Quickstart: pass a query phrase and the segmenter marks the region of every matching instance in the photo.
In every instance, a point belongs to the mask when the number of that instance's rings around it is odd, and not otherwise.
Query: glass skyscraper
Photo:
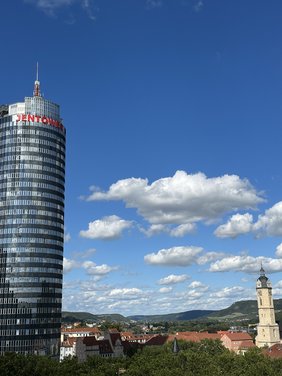
[[[16,352],[26,354],[37,354],[57,356],[59,351],[61,316],[63,250],[64,234],[64,193],[65,171],[65,132],[58,105],[42,97],[40,93],[40,84],[38,78],[35,82],[33,96],[25,98],[24,102],[7,105],[0,105],[0,354],[7,352]]]

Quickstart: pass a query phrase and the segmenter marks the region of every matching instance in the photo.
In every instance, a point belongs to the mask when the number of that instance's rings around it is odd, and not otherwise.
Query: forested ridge
[[[161,347],[146,347],[132,355],[131,357],[110,359],[111,358],[89,357],[87,361],[83,363],[79,363],[76,359],[66,359],[60,363],[47,357],[33,356],[27,356],[11,353],[5,355],[0,357],[0,376],[101,376],[114,376],[122,374],[126,376],[218,376],[282,376],[282,359],[271,359],[267,356],[263,355],[260,349],[256,348],[251,349],[244,355],[237,355],[224,348],[219,341],[204,340],[199,343],[185,342],[180,342],[179,345],[180,350],[177,354],[173,353],[171,344]]]

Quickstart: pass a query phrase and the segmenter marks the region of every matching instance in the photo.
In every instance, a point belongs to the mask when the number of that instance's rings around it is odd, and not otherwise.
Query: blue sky
[[[275,298],[282,298],[282,200],[281,149],[282,99],[282,2],[277,0],[120,0],[15,0],[1,4],[1,62],[1,103],[15,103],[32,94],[36,64],[39,60],[41,87],[45,97],[61,105],[61,112],[67,132],[66,206],[66,228],[64,290],[64,309],[96,313],[147,314],[177,312],[195,309],[218,309],[226,307],[238,299],[255,299],[255,282],[262,262],[273,284]]]

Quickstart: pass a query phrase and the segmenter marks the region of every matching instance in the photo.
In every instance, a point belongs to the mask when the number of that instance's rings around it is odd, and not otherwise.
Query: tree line
[[[237,355],[223,347],[220,341],[204,340],[198,343],[186,342],[179,342],[179,353],[173,353],[171,343],[161,347],[154,346],[145,347],[134,354],[130,357],[122,358],[113,358],[89,357],[85,363],[79,363],[76,358],[68,358],[61,362],[45,357],[29,355],[28,356],[12,353],[8,353],[0,357],[0,376],[71,376],[115,376],[123,374],[125,376],[218,376],[282,376],[282,359],[272,359],[262,353],[260,349],[256,348],[252,348],[244,354]]]

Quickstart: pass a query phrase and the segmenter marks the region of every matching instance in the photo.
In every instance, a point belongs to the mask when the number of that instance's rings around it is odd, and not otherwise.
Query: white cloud
[[[91,0],[24,0],[25,3],[28,3],[36,6],[39,10],[43,11],[46,15],[54,17],[57,13],[59,9],[64,8],[72,8],[70,7],[76,4],[79,4],[84,11],[85,11],[87,15],[91,20],[95,20],[95,13],[98,9],[94,6],[94,2]]]
[[[172,287],[163,287],[159,289],[159,292],[163,294],[166,293],[168,293],[172,291]]]
[[[222,259],[222,258],[226,257],[226,254],[222,252],[206,252],[206,253],[202,255],[197,259],[197,263],[200,265],[203,265],[211,262],[215,260]]]
[[[84,231],[84,230],[80,231],[80,236],[92,239],[111,240],[119,238],[124,230],[129,228],[133,225],[131,221],[124,220],[119,217],[115,215],[104,217],[101,219],[90,222],[88,226],[88,230]]]
[[[190,288],[194,289],[207,290],[208,288],[208,286],[204,284],[199,281],[194,281],[187,287]]]
[[[149,237],[160,234],[160,233],[169,232],[169,230],[167,226],[162,224],[152,224],[148,229],[140,228],[140,231],[145,234],[145,235]]]
[[[65,232],[64,235],[64,243],[66,243],[70,241],[71,240],[71,236],[69,232]]]
[[[275,254],[277,258],[282,258],[282,243],[281,243],[276,247],[276,251]]]
[[[235,300],[235,298],[241,295],[245,290],[245,288],[241,286],[234,286],[232,287],[226,287],[214,293],[213,293],[209,295],[213,298],[225,299],[226,298],[231,298]]]
[[[63,269],[64,273],[68,273],[69,272],[75,268],[76,268],[80,267],[80,263],[79,263],[75,260],[68,259],[64,257],[63,260]]]
[[[136,208],[139,214],[152,224],[176,224],[180,225],[200,221],[204,221],[208,222],[217,219],[225,213],[231,211],[239,210],[256,209],[257,205],[264,201],[248,180],[242,179],[235,175],[225,175],[220,177],[208,178],[202,173],[192,174],[188,174],[184,171],[177,171],[174,176],[160,179],[149,184],[147,179],[135,178],[131,178],[120,180],[110,186],[109,190],[105,192],[98,191],[96,187],[92,188],[93,192],[87,199],[88,201],[111,200],[123,200],[128,208]]]
[[[103,276],[113,271],[117,270],[117,267],[112,267],[108,265],[104,264],[100,265],[96,265],[94,262],[90,261],[86,261],[82,263],[82,267],[86,270],[87,274],[92,275]]]
[[[130,298],[131,299],[143,294],[143,292],[141,289],[137,288],[115,288],[109,292],[108,296],[113,297],[117,297],[120,299],[126,298],[126,299]]]
[[[254,231],[259,233],[257,234],[261,235],[276,236],[281,236],[282,234],[282,201],[278,202],[274,206],[269,209],[265,211],[264,215],[259,215],[258,220],[254,225]]]
[[[189,276],[185,274],[180,275],[176,275],[172,274],[168,276],[163,278],[158,281],[158,284],[163,285],[175,284],[180,283],[186,281],[189,277]]]
[[[239,271],[247,273],[258,273],[261,267],[261,264],[263,264],[264,269],[269,273],[279,272],[282,271],[282,259],[275,259],[264,257],[254,257],[246,255],[239,255],[237,256],[229,256],[215,262],[210,265],[209,271],[214,272]]]
[[[252,231],[253,221],[253,217],[251,214],[247,213],[243,215],[239,214],[236,214],[231,217],[227,223],[220,226],[216,229],[214,233],[217,237],[223,238],[232,237],[230,238],[235,238],[239,235],[244,234],[246,234]]]
[[[182,237],[189,233],[194,233],[196,229],[196,225],[193,223],[186,223],[188,224],[183,224],[172,228],[170,225],[160,224],[153,224],[147,229],[145,229],[141,227],[139,228],[142,233],[149,237],[163,233],[166,233],[174,237]]]
[[[217,237],[225,238],[230,237],[234,238],[242,234],[246,234],[252,232],[256,237],[267,236],[282,236],[282,200],[274,205],[270,208],[266,210],[264,214],[258,216],[257,222],[253,223],[253,217],[251,214],[247,213],[243,215],[239,214],[236,214],[231,217],[227,223],[220,226],[214,232]]]
[[[188,224],[183,224],[176,227],[170,231],[171,236],[176,237],[182,237],[187,234],[195,232],[196,228],[196,225],[193,223],[186,223]]]
[[[80,253],[80,251],[72,252],[73,257],[78,258],[88,258],[96,253],[96,249],[94,248],[90,248],[85,251],[81,251]]]
[[[199,247],[190,246],[188,247],[180,246],[178,247],[174,247],[172,248],[159,250],[157,253],[153,253],[145,255],[144,259],[146,263],[154,265],[158,265],[181,266],[187,266],[196,263],[198,255],[204,250]]]

